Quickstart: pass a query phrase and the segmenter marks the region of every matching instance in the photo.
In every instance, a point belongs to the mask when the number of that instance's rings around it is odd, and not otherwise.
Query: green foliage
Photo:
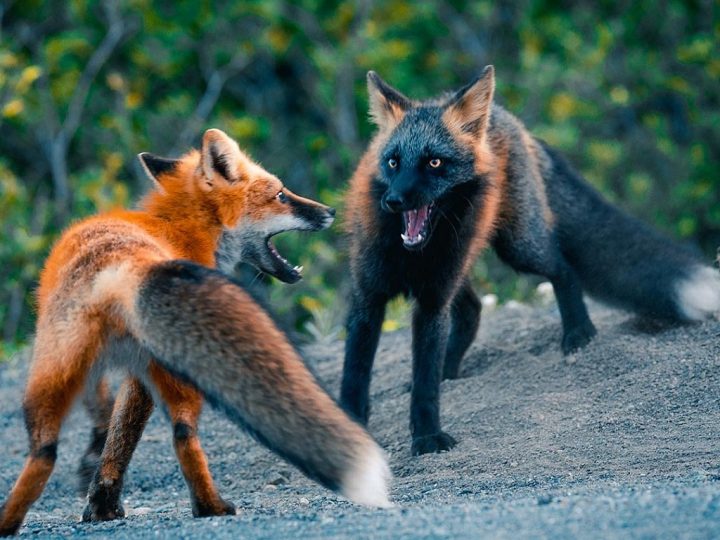
[[[0,9],[0,208],[2,215],[0,246],[0,330],[6,343],[23,342],[33,329],[32,293],[42,261],[60,229],[72,219],[129,203],[147,187],[133,156],[142,151],[176,155],[196,143],[205,127],[222,127],[294,190],[342,208],[342,191],[373,129],[366,120],[365,70],[373,69],[412,97],[424,97],[466,83],[488,62],[497,66],[497,99],[526,122],[534,133],[561,149],[596,187],[617,203],[673,235],[698,243],[709,254],[720,244],[720,46],[720,24],[713,16],[713,2],[618,2],[480,1],[368,2],[314,0],[154,2],[150,0],[46,2],[29,0],[10,2]],[[295,287],[271,284],[270,302],[316,340],[340,334],[347,290],[347,263],[339,227],[326,234],[288,238],[281,244],[290,259],[306,266],[306,279]],[[536,281],[515,276],[489,255],[473,271],[478,288],[506,299],[527,297]],[[401,301],[390,310],[388,329],[406,324],[406,308]]]

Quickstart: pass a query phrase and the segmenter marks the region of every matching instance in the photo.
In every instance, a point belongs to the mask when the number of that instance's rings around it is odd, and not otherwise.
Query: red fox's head
[[[402,214],[403,231],[401,235],[404,247],[410,250],[420,249],[429,240],[435,220],[442,214],[451,215],[452,209],[448,200],[462,185],[474,181],[487,170],[488,157],[486,135],[490,120],[494,85],[494,72],[492,66],[487,66],[480,77],[456,92],[435,99],[419,102],[413,101],[391,87],[372,71],[368,73],[368,87],[370,102],[370,116],[379,129],[374,142],[378,164],[376,180],[381,210],[388,214]]]
[[[293,283],[301,279],[302,267],[293,267],[280,255],[271,242],[271,237],[284,231],[297,230],[320,230],[328,227],[334,221],[335,209],[296,195],[286,188],[278,178],[257,164],[239,148],[238,144],[219,129],[209,129],[204,134],[201,152],[193,151],[176,160],[157,157],[148,153],[138,154],[146,173],[155,181],[159,199],[165,198],[183,207],[175,210],[199,214],[212,213],[222,229],[216,251],[216,260],[219,270],[230,273],[240,261],[252,264],[261,270],[285,282]]]

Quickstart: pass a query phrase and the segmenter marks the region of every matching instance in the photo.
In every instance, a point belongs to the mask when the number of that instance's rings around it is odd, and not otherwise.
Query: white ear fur
[[[216,173],[220,175],[229,182],[234,182],[239,180],[239,166],[243,155],[237,143],[221,130],[212,128],[206,131],[203,137],[201,162],[203,174],[208,181],[212,181]]]

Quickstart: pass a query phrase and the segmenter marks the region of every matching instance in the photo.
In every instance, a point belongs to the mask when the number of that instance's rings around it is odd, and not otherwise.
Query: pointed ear
[[[394,128],[403,118],[405,113],[412,105],[410,100],[401,93],[390,86],[384,81],[373,71],[369,71],[367,75],[367,80],[369,99],[369,112],[371,119],[377,126],[383,130]]]
[[[469,134],[478,138],[482,138],[487,130],[490,118],[495,84],[494,69],[491,65],[486,67],[478,78],[454,94],[447,103],[443,118],[447,126],[460,132]]]
[[[154,183],[159,190],[163,191],[162,182],[160,179],[160,175],[172,171],[176,166],[180,160],[159,157],[144,151],[143,153],[138,154],[138,158],[141,164],[143,169],[147,175]]]
[[[201,162],[202,171],[208,186],[211,186],[216,173],[223,177],[225,180],[231,183],[239,180],[239,166],[243,155],[237,143],[221,130],[217,129],[208,129],[204,134],[202,143]]]

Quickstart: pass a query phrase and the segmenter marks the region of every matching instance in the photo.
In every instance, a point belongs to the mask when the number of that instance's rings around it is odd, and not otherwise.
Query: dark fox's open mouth
[[[416,250],[421,248],[427,241],[430,236],[431,230],[431,217],[434,210],[434,202],[419,208],[402,212],[403,219],[404,231],[401,235],[404,247],[411,250]]]
[[[302,279],[303,266],[293,266],[281,255],[271,241],[272,236],[278,233],[268,236],[265,240],[265,245],[267,249],[268,257],[270,264],[268,265],[263,264],[261,269],[265,272],[286,283],[294,283]]]

